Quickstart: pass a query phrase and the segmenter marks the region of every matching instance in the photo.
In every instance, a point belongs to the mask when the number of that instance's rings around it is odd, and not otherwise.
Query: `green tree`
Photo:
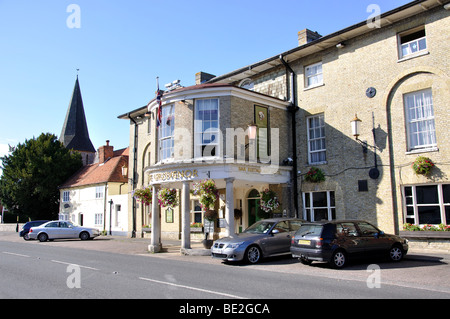
[[[48,133],[43,133],[37,138],[26,140],[24,144],[19,144],[11,154],[1,158],[3,173],[0,179],[0,199],[3,205],[7,207],[11,214],[20,216],[22,220],[30,218],[33,220],[40,219],[57,219],[58,214],[59,198],[60,197],[58,187],[79,169],[82,167],[81,155],[77,152],[73,152],[65,148],[55,135]]]

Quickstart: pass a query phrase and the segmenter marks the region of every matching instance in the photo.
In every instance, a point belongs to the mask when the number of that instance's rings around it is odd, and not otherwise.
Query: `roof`
[[[70,104],[69,105],[61,133],[60,140],[67,149],[72,149],[78,151],[90,152],[95,153],[95,149],[90,139],[88,130],[80,88],[78,78],[77,76]]]
[[[267,71],[271,69],[279,67],[284,64],[281,59],[288,63],[294,61],[303,57],[311,55],[329,48],[334,47],[338,44],[361,35],[377,30],[377,28],[370,28],[367,24],[367,20],[361,22],[308,43],[294,48],[266,59],[211,79],[205,83],[230,83],[238,81],[251,77],[256,74]],[[402,6],[387,12],[380,15],[380,23],[381,27],[385,27],[402,20],[438,6],[448,3],[448,0],[416,0]]]
[[[163,97],[163,102],[168,100],[172,100],[173,98],[181,100],[186,98],[187,96],[191,95],[191,96],[209,89],[213,91],[212,96],[216,93],[221,89],[227,89],[233,92],[238,92],[253,95],[254,98],[258,97],[274,103],[288,104],[288,102],[275,97],[258,92],[250,91],[246,89],[227,83],[204,83],[186,87],[182,87],[174,90],[164,92]],[[146,111],[151,104],[156,104],[156,96],[146,105],[126,113],[118,116],[119,119],[126,119],[130,116],[135,116]]]
[[[128,177],[122,175],[122,166],[128,166],[128,148],[120,150],[114,152],[114,156],[103,163],[96,163],[84,166],[58,188],[67,188],[98,184],[102,184],[110,182],[127,183]]]

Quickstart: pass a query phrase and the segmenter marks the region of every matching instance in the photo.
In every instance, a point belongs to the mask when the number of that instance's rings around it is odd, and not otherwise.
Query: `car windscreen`
[[[310,224],[303,224],[296,233],[295,236],[300,237],[306,236],[307,235],[316,236],[320,236],[322,232],[323,226],[324,225]]]
[[[276,222],[260,221],[252,225],[244,231],[244,233],[248,233],[263,234],[268,233],[268,232],[272,227],[275,223]]]

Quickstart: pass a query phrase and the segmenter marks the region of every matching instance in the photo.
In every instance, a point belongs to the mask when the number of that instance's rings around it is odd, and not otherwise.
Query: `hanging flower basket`
[[[147,187],[143,189],[137,189],[133,191],[133,194],[132,194],[135,199],[139,201],[143,204],[149,206],[147,205],[151,205],[152,201],[152,189],[149,187]]]
[[[192,194],[200,197],[199,201],[203,210],[207,210],[211,208],[214,208],[215,204],[219,197],[219,192],[213,180],[203,180],[194,184],[193,187]]]
[[[260,208],[265,212],[268,213],[272,212],[277,209],[280,205],[277,195],[275,192],[269,189],[265,189],[265,190],[261,192],[260,204]]]
[[[306,173],[305,177],[305,181],[309,182],[318,183],[325,181],[325,176],[322,170],[318,168],[314,167],[311,167],[309,171]]]
[[[218,212],[212,209],[209,209],[204,212],[204,218],[210,221],[213,221],[217,219],[218,217]]]
[[[428,175],[431,170],[435,165],[428,157],[418,156],[414,162],[413,161],[412,167],[415,173],[419,175]]]
[[[172,208],[176,206],[178,206],[179,202],[178,201],[177,193],[176,189],[174,189],[162,188],[158,193],[158,200],[159,204],[163,207],[168,207]]]

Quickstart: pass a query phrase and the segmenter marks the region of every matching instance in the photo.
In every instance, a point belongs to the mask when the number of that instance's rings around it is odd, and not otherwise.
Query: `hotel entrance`
[[[260,216],[260,193],[255,189],[254,189],[250,191],[250,192],[247,199],[248,215],[248,226],[250,226],[261,219],[259,216]]]

